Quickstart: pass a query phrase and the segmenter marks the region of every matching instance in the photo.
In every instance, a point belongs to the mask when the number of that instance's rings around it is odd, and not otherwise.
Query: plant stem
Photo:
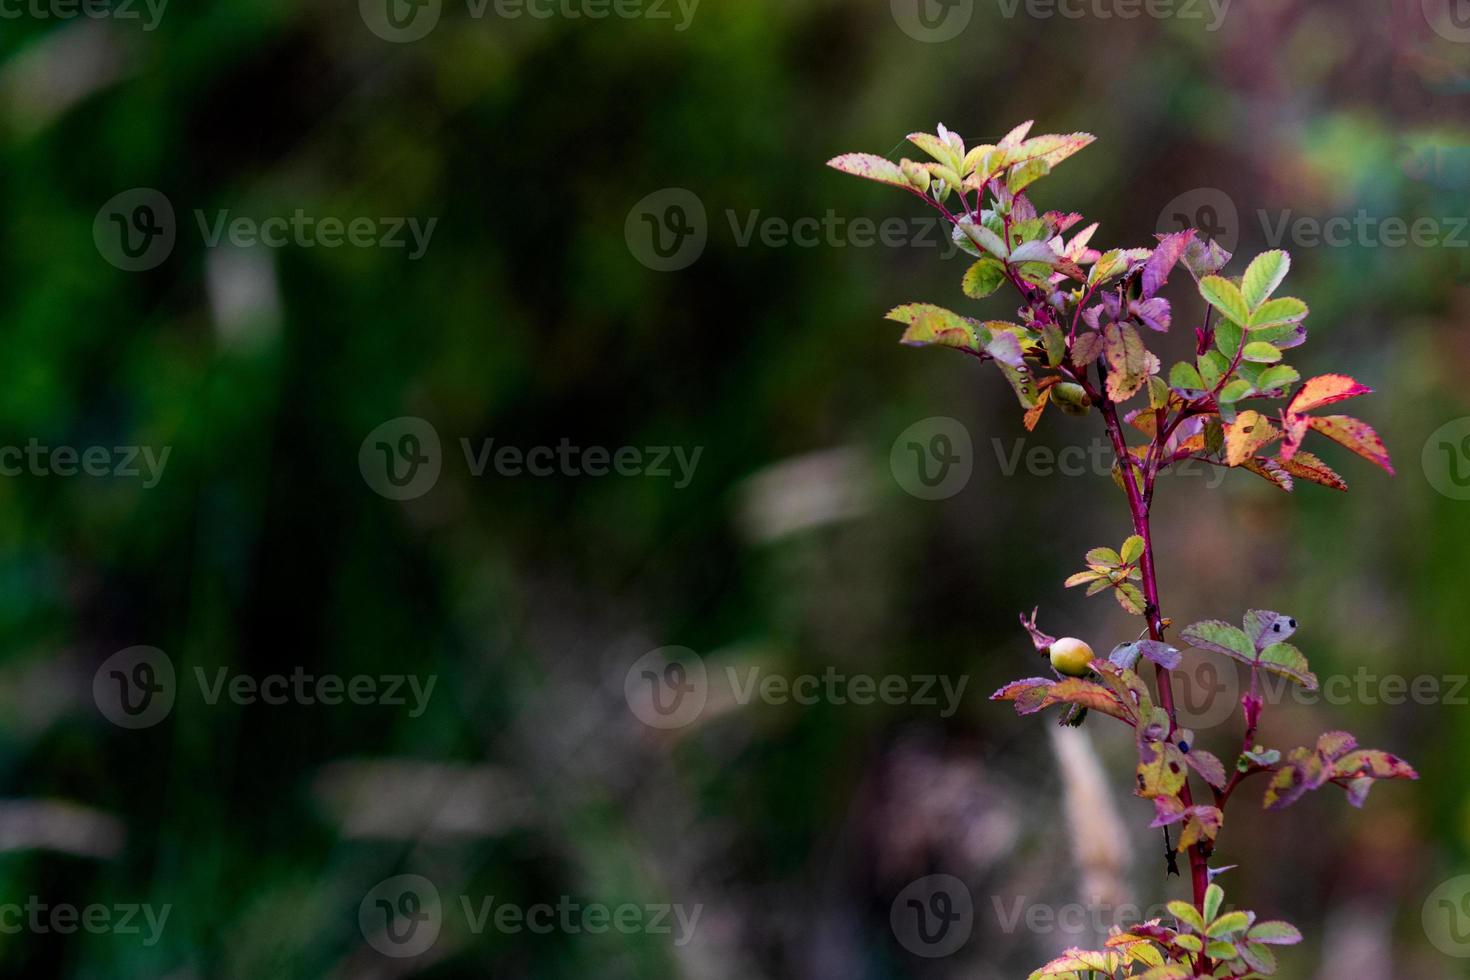
[[[1135,533],[1143,539],[1144,546],[1140,567],[1145,605],[1145,617],[1152,640],[1162,641],[1164,629],[1159,600],[1150,524],[1150,503],[1134,478],[1132,461],[1115,405],[1106,395],[1105,378],[1101,387],[1103,395],[1100,407],[1111,443],[1119,461]],[[1198,844],[1189,849],[1194,905],[1203,912],[1205,893],[1209,883],[1207,858]],[[1155,664],[1159,702],[1170,718],[1171,733],[1177,726],[1170,671],[1161,665]],[[1194,805],[1187,776],[1179,795],[1181,802],[1187,807]],[[1151,498],[1153,472],[1144,472],[1144,489]]]

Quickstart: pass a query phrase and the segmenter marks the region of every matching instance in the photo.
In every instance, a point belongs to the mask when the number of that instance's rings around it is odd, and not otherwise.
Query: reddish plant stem
[[[1146,620],[1150,637],[1157,641],[1163,641],[1164,625],[1160,609],[1149,514],[1154,474],[1149,468],[1144,470],[1142,492],[1132,474],[1136,465],[1130,455],[1114,403],[1106,397],[1106,384],[1104,378],[1101,384],[1102,399],[1099,406],[1109,437],[1123,473],[1123,482],[1135,533],[1143,539],[1144,548],[1140,563]],[[1205,895],[1209,882],[1207,857],[1198,844],[1189,849],[1194,905],[1203,912]],[[1177,723],[1170,670],[1155,664],[1159,702],[1170,718],[1171,734]],[[1186,808],[1193,805],[1191,787],[1187,778],[1178,796]],[[1148,459],[1156,466],[1156,452],[1151,449]]]

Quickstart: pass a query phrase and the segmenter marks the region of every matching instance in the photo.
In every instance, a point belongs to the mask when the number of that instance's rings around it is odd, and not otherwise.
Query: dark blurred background
[[[1467,630],[1470,373],[1470,6],[1463,0],[1070,0],[579,0],[79,5],[68,0],[10,0],[0,18],[0,335],[7,378],[0,397],[0,551],[0,975],[18,977],[1013,978],[1185,892],[1129,783],[1130,735],[1095,718],[1074,738],[985,698],[1039,667],[1015,616],[1039,603],[1043,628],[1109,649],[1139,628],[1110,601],[1061,588],[1087,548],[1122,541],[1128,520],[1104,461],[1052,471],[1058,449],[1101,445],[1100,426],[1049,413],[1028,437],[1002,378],[959,356],[898,348],[890,306],[922,299],[987,317],[1014,317],[1013,300],[964,300],[957,256],[917,200],[823,166],[841,151],[920,156],[901,136],[943,122],[974,145],[1033,118],[1039,132],[1091,131],[1099,141],[1034,188],[1036,202],[1103,222],[1095,244],[1136,247],[1188,220],[1246,256],[1272,246],[1293,252],[1288,291],[1311,303],[1310,342],[1291,359],[1304,375],[1343,370],[1378,390],[1347,409],[1376,425],[1395,456],[1395,479],[1329,446],[1351,494],[1304,485],[1289,497],[1244,472],[1166,478],[1156,510],[1164,611],[1178,624],[1275,607],[1301,620],[1297,641],[1320,676],[1352,678],[1349,694],[1270,711],[1260,740],[1284,751],[1339,726],[1417,763],[1422,782],[1380,785],[1360,812],[1329,787],[1283,814],[1260,814],[1258,783],[1235,801],[1216,858],[1231,902],[1300,924],[1308,941],[1282,954],[1284,978],[1470,976]],[[1230,761],[1238,744],[1231,670],[1198,660],[1185,697],[1201,742]],[[929,493],[906,447],[944,432],[962,458],[956,479]],[[948,888],[955,931],[936,948],[905,923],[908,900]],[[1199,308],[1176,276],[1176,326],[1160,353],[1183,355]],[[893,694],[853,704],[862,677]],[[1415,697],[1383,682],[1428,676]]]

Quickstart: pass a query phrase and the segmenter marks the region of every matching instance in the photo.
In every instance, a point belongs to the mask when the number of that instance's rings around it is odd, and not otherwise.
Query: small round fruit
[[[1092,404],[1086,392],[1081,385],[1070,382],[1065,382],[1054,385],[1051,392],[1051,400],[1066,414],[1074,416],[1084,416],[1088,414],[1091,408]]]
[[[1085,676],[1089,670],[1089,665],[1094,656],[1091,648],[1085,641],[1071,637],[1064,637],[1051,644],[1049,651],[1051,665],[1060,673],[1068,676],[1077,677]]]

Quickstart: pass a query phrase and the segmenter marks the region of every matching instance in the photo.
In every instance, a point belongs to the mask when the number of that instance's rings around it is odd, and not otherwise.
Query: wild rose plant
[[[1250,777],[1265,776],[1264,808],[1277,811],[1329,783],[1345,789],[1349,802],[1360,807],[1378,779],[1416,779],[1414,768],[1389,752],[1361,749],[1346,732],[1328,732],[1311,745],[1283,752],[1257,743],[1263,672],[1315,691],[1317,683],[1304,654],[1290,642],[1298,622],[1282,613],[1251,609],[1238,627],[1222,620],[1200,621],[1180,631],[1177,646],[1165,639],[1172,622],[1161,611],[1149,515],[1157,479],[1167,469],[1191,460],[1250,472],[1288,493],[1298,480],[1346,491],[1346,481],[1305,447],[1311,435],[1335,441],[1392,474],[1390,458],[1375,430],[1356,418],[1319,411],[1371,391],[1350,377],[1331,373],[1304,380],[1283,358],[1306,340],[1307,303],[1278,293],[1291,265],[1286,251],[1269,251],[1253,259],[1239,276],[1221,275],[1233,256],[1192,229],[1159,236],[1152,247],[1098,250],[1090,246],[1097,227],[1075,212],[1039,211],[1030,198],[1031,186],[1095,139],[1088,133],[1031,136],[1028,121],[994,144],[971,146],[945,127],[908,137],[930,160],[897,162],[863,152],[838,156],[830,167],[908,191],[947,218],[956,244],[975,259],[960,283],[964,296],[980,300],[1007,286],[1021,297],[1016,322],[971,318],[934,304],[910,303],[887,314],[904,326],[903,344],[952,348],[996,367],[1015,393],[1027,431],[1039,425],[1049,404],[1072,416],[1100,416],[1116,458],[1112,477],[1126,499],[1133,529],[1118,548],[1094,547],[1065,585],[1112,595],[1126,612],[1144,618],[1144,630],[1100,659],[1081,640],[1048,636],[1032,614],[1021,623],[1054,676],[1017,679],[992,695],[1025,715],[1062,705],[1062,724],[1080,725],[1089,712],[1108,716],[1134,729],[1138,756],[1133,791],[1151,801],[1169,847],[1188,855],[1194,901],[1168,904],[1172,921],[1154,920],[1112,933],[1103,951],[1071,950],[1031,974],[1032,978],[1133,977],[1154,980],[1194,977],[1262,977],[1276,972],[1275,947],[1301,941],[1294,926],[1226,907],[1211,863],[1230,800]],[[1249,668],[1249,687],[1241,699],[1244,735],[1230,767],[1194,742],[1194,734],[1177,722],[1170,677],[1192,649],[1233,657]],[[1181,265],[1193,278],[1204,303],[1191,359],[1174,364],[1166,373],[1144,338],[1170,330],[1173,310],[1160,291]],[[1153,664],[1153,689],[1138,671],[1143,660]]]

